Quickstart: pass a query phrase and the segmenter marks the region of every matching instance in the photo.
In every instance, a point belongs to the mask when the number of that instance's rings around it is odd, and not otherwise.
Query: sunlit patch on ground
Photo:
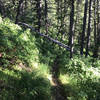
[[[2,23],[2,18],[0,16],[0,23]]]
[[[63,85],[64,84],[68,84],[69,82],[69,76],[66,74],[62,75],[61,73],[59,78]]]
[[[36,62],[32,62],[34,63],[32,64],[34,68],[38,68],[39,66],[40,65]]]

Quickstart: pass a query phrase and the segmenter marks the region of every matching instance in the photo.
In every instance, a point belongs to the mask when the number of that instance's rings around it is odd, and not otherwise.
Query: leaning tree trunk
[[[63,43],[50,37],[51,36],[46,35],[35,30],[36,29],[31,26],[25,23],[18,22],[19,25],[23,25],[23,26],[31,29],[31,30],[35,32],[39,35],[43,37],[48,39],[48,40],[53,42],[53,43],[57,44],[61,47],[65,48],[66,50],[70,51],[70,47]]]

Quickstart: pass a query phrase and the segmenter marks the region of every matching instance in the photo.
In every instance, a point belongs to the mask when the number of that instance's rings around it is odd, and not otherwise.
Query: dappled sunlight
[[[38,68],[39,66],[40,65],[36,62],[32,62],[32,67],[34,68]]]
[[[64,84],[69,84],[70,81],[68,80],[70,79],[69,75],[65,74],[64,75],[60,74],[59,78],[63,85]]]
[[[0,24],[3,22],[1,16],[0,18]]]
[[[92,67],[87,70],[92,74],[93,74],[93,78],[94,77],[100,78],[100,70],[97,68]],[[91,77],[92,77],[92,76],[91,75]]]
[[[14,70],[0,69],[0,86],[0,90],[2,90],[0,93],[0,97],[3,97],[4,95],[5,99],[6,100],[11,98],[22,100],[38,100],[36,99],[40,100],[42,99],[44,100],[48,100],[46,99],[50,100],[50,87],[51,87],[49,82],[46,77],[40,76],[42,75],[38,73],[40,72],[33,70],[35,71],[30,72],[26,72],[24,69],[21,71],[16,70],[16,71]],[[1,82],[2,82],[4,83],[1,84]],[[9,95],[10,93],[10,97]],[[4,88],[1,88],[2,87]]]
[[[99,49],[100,41],[100,24],[99,20],[100,10],[100,0],[0,0],[0,100],[100,100],[100,47]]]

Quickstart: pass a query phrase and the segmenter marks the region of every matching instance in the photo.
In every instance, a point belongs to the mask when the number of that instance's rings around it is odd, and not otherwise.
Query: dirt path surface
[[[68,100],[64,89],[63,85],[58,78],[59,74],[59,65],[57,60],[56,59],[52,67],[52,72],[51,70],[52,74],[52,81],[54,84],[52,88],[52,93],[54,100]]]

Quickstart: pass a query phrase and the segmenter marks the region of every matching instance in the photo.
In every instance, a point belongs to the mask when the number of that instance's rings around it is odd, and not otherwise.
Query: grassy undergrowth
[[[50,67],[54,64],[57,65],[56,68],[60,68],[60,72],[59,79],[63,85],[65,90],[65,92],[68,98],[68,100],[100,100],[100,95],[99,97],[100,91],[100,60],[98,59],[94,59],[90,57],[86,58],[82,57],[76,57],[72,59],[69,59],[67,54],[66,51],[62,53],[63,52],[59,49],[58,51],[58,46],[52,48],[49,44],[47,46],[47,42],[46,42],[41,45],[41,44],[30,31],[29,29],[26,30],[17,25],[13,23],[8,19],[4,19],[3,21],[1,17],[0,20],[0,100],[52,100],[51,89],[52,85],[54,84],[52,81],[52,77],[50,72],[51,68]],[[41,38],[40,39],[43,41]]]
[[[44,64],[40,65],[40,69],[34,68],[34,71],[32,68],[32,72],[28,72],[23,69],[21,70],[20,68],[20,70],[16,68],[12,69],[14,70],[4,69],[0,68],[0,100],[51,100],[51,87],[49,79],[48,80],[49,75],[50,75],[46,65],[42,65]]]
[[[35,44],[35,37],[31,34],[30,30],[26,30],[21,28],[20,26],[16,25],[13,23],[8,19],[2,19],[0,16],[0,100],[51,100],[51,85],[49,79],[51,76],[49,70],[50,67],[44,64],[39,63],[39,62],[38,58],[39,54],[38,50]]]
[[[99,59],[94,62],[93,61],[91,58],[88,58],[84,60],[84,56],[83,58],[76,57],[70,60],[67,60],[67,62],[65,66],[60,68],[60,73],[59,78],[65,88],[66,94],[68,96],[68,100],[100,100],[100,95],[99,97],[100,91],[100,61]]]

